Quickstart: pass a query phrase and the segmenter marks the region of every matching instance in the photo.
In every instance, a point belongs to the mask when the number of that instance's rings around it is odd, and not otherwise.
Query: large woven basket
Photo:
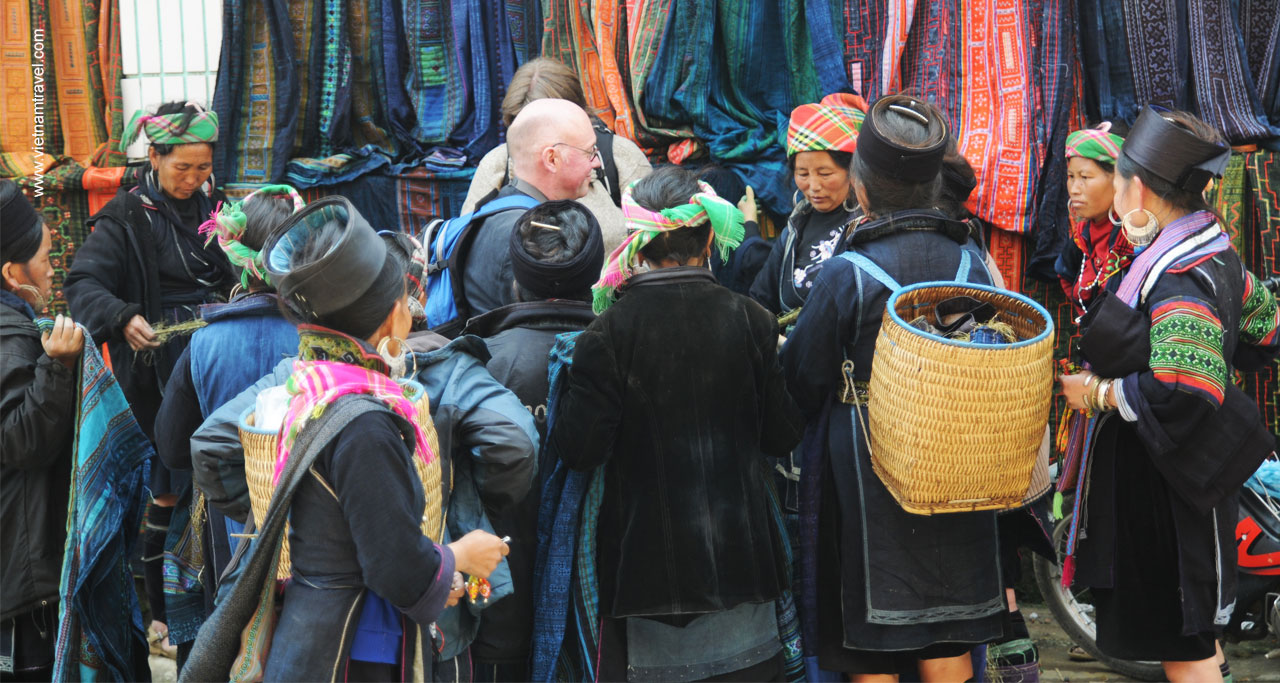
[[[241,417],[239,424],[239,432],[245,458],[245,469],[254,519],[259,523],[265,520],[274,490],[272,482],[279,439],[277,432],[262,430],[255,426],[253,408],[249,407]],[[421,527],[424,534],[438,543],[443,536],[444,521],[440,455],[437,433],[430,415],[429,400],[424,388],[416,382],[404,382],[405,394],[415,404],[418,424],[422,426],[435,457],[429,465],[415,456],[413,460],[425,494],[425,504]],[[283,581],[291,576],[291,560],[287,526],[276,576]]]
[[[1053,324],[1046,309],[1026,297],[986,286],[951,282],[932,282],[905,287],[889,297],[877,342],[869,390],[868,406],[872,468],[901,506],[910,513],[923,514],[1017,508],[1028,494],[1033,468],[1045,432],[1053,389]],[[992,304],[998,310],[998,321],[1011,325],[1021,341],[1005,345],[986,345],[944,339],[910,327],[907,322],[923,314],[932,317],[935,304],[962,294]]]

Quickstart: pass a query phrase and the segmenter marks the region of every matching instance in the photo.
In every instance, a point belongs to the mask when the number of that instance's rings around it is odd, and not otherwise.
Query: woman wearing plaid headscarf
[[[839,252],[847,227],[862,215],[852,191],[850,167],[867,104],[860,96],[834,92],[819,103],[801,105],[792,112],[785,142],[789,165],[800,196],[784,230],[775,243],[767,261],[752,284],[749,295],[776,315],[784,314],[803,305],[824,261]]]
[[[1077,315],[1081,316],[1095,296],[1110,285],[1113,290],[1120,281],[1112,277],[1125,270],[1134,256],[1132,247],[1121,228],[1120,219],[1113,209],[1115,166],[1125,139],[1118,133],[1116,124],[1104,122],[1096,127],[1075,131],[1068,136],[1066,144],[1067,170],[1067,187],[1070,199],[1069,209],[1075,221],[1070,234],[1071,240],[1066,244],[1055,265],[1062,286]]]
[[[154,424],[164,387],[189,338],[178,334],[162,344],[152,326],[194,320],[199,305],[224,300],[234,282],[228,259],[216,244],[207,245],[197,232],[222,198],[212,179],[212,152],[219,135],[217,114],[191,102],[170,102],[159,107],[154,115],[139,111],[127,125],[119,148],[124,151],[142,132],[149,138],[148,159],[134,188],[122,190],[88,222],[92,232],[78,250],[64,290],[71,311],[99,344],[107,343],[114,372],[143,432],[154,439]],[[188,476],[174,475],[157,461],[152,468],[151,491],[156,500],[148,514],[148,529],[144,549],[146,585],[154,619],[152,636],[156,652],[174,656],[174,648],[166,645],[160,555],[171,509]]]
[[[600,316],[577,338],[566,390],[549,416],[548,457],[579,471],[602,471],[603,487],[596,533],[601,627],[598,680],[687,680],[734,674],[734,680],[779,680],[783,660],[774,601],[786,590],[785,533],[775,526],[768,498],[769,458],[785,455],[799,440],[800,417],[786,391],[777,358],[775,318],[757,304],[718,284],[706,264],[712,247],[727,252],[742,240],[742,213],[683,168],[661,168],[626,189],[622,207],[631,235],[609,258],[593,299]]]

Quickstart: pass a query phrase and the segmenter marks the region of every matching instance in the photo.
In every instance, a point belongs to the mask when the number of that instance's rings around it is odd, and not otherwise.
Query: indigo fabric
[[[110,678],[123,681],[148,679],[147,648],[140,608],[133,585],[129,559],[138,538],[153,447],[133,417],[123,393],[87,332],[81,366],[68,535],[62,574],[54,680]]]

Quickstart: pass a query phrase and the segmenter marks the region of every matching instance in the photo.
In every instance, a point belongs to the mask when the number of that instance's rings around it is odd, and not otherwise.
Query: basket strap
[[[897,292],[901,287],[897,281],[875,263],[861,254],[855,251],[847,251],[839,254],[839,257],[846,259],[888,288],[892,292]]]
[[[966,249],[961,249],[961,260],[954,280],[957,282],[967,282],[971,268],[971,257],[970,252]]]
[[[863,255],[854,251],[847,251],[838,255],[851,262],[886,287],[892,292],[896,292],[901,289],[901,285],[878,265]],[[954,278],[955,282],[967,282],[972,266],[972,259],[970,251],[966,249],[961,251],[960,263]]]

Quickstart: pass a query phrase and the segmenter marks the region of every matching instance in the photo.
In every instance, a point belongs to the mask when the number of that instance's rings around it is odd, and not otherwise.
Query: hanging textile
[[[1244,39],[1231,0],[1124,0],[1125,22],[1133,83],[1137,101],[1172,109],[1189,110],[1217,127],[1233,145],[1266,139],[1279,131],[1269,130],[1245,55]]]
[[[1032,63],[1038,65],[1034,75],[1036,105],[1031,111],[1039,166],[1035,168],[1034,213],[1029,219],[1033,242],[1029,247],[1027,275],[1052,283],[1057,281],[1054,265],[1068,238],[1069,227],[1065,148],[1067,134],[1079,128],[1072,119],[1076,89],[1073,77],[1077,66],[1075,24],[1071,2],[1067,0],[1032,0],[1028,16],[1034,36]]]
[[[883,70],[886,66],[893,68],[896,64],[884,65],[883,54],[887,44],[893,41],[889,36],[891,28],[902,18],[902,6],[907,0],[868,0],[864,2],[846,2],[844,12],[845,60],[849,80],[855,93],[861,94],[870,104],[889,92],[885,90]]]
[[[956,133],[959,150],[975,169],[978,185],[966,204],[973,214],[1003,229],[1021,233],[1028,231],[1034,212],[1035,174],[1043,161],[1045,151],[1035,149],[1031,111],[1039,104],[1034,99],[1034,75],[1030,60],[1027,12],[1032,10],[1019,0],[963,0],[964,20],[962,108],[961,123]],[[1021,283],[1021,274],[1011,281],[1005,271],[1006,282]],[[992,46],[998,46],[999,55],[993,58]]]
[[[1242,212],[1247,227],[1242,230],[1242,238],[1248,242],[1248,259],[1244,262],[1248,269],[1262,278],[1280,276],[1280,160],[1280,152],[1262,150],[1245,155],[1243,192],[1244,204]],[[1266,426],[1274,433],[1280,433],[1280,407],[1277,396],[1280,392],[1280,369],[1273,362],[1262,372],[1246,375],[1244,390],[1259,403]]]
[[[1131,74],[1128,41],[1120,38],[1130,32],[1125,3],[1112,0],[1078,0],[1078,31],[1084,98],[1083,112],[1088,124],[1094,124],[1103,121],[1121,121],[1129,123],[1135,120],[1140,108]]]
[[[223,182],[277,182],[282,178],[291,153],[298,125],[300,90],[295,62],[293,25],[290,19],[288,3],[284,0],[253,2],[246,0],[223,0],[223,35],[217,84],[213,99],[213,107],[220,119],[220,139],[214,150],[214,173]]]
[[[542,54],[569,66],[578,74],[588,111],[601,119],[607,126],[616,131],[615,122],[617,109],[609,91],[610,84],[620,88],[620,74],[612,58],[610,36],[616,36],[616,24],[619,13],[617,3],[609,2],[595,4],[573,0],[548,0],[544,6],[544,23],[550,29],[543,34]],[[602,45],[597,46],[596,33],[601,33]]]
[[[1191,63],[1196,85],[1194,90],[1198,114],[1215,124],[1234,145],[1264,139],[1280,133],[1280,129],[1270,130],[1261,109],[1261,103],[1245,58],[1243,38],[1232,4],[1234,0],[1198,0],[1188,3],[1191,38]]]
[[[113,0],[91,3],[68,0],[4,0],[0,2],[0,50],[5,56],[2,84],[6,114],[0,126],[0,177],[18,177],[49,174],[58,166],[121,165],[125,159],[108,141],[118,142],[123,124],[120,108],[120,57],[118,8]]]
[[[1280,0],[1240,0],[1239,21],[1242,33],[1246,62],[1260,99],[1260,104],[1272,127],[1280,127]]]
[[[674,5],[640,104],[651,122],[661,121],[666,127],[659,131],[675,137],[695,137],[705,144],[711,160],[734,168],[756,191],[757,198],[772,211],[785,215],[791,208],[791,182],[779,142],[784,139],[790,112],[796,105],[820,99],[818,76],[810,58],[796,63],[787,61],[798,54],[795,44],[809,44],[809,34],[802,23],[787,20],[796,6],[760,1],[699,0]]]
[[[672,0],[627,0],[626,30],[630,78],[629,89],[635,121],[635,141],[643,148],[650,149],[669,144],[672,138],[649,124],[647,113],[642,105],[649,76],[656,64],[671,12]]]
[[[88,54],[91,86],[95,92],[101,93],[102,103],[94,108],[95,113],[100,111],[105,136],[104,140],[90,160],[90,165],[97,167],[110,167],[123,166],[128,158],[118,148],[124,124],[122,91],[123,65],[121,53],[121,36],[119,0],[101,0],[97,13],[93,12],[93,3],[86,3],[82,10],[85,16],[86,42],[90,47]]]
[[[963,27],[960,3],[956,0],[917,3],[916,13],[902,62],[902,72],[906,80],[904,89],[938,106],[947,114],[952,132],[957,129],[962,104],[961,91]]]

